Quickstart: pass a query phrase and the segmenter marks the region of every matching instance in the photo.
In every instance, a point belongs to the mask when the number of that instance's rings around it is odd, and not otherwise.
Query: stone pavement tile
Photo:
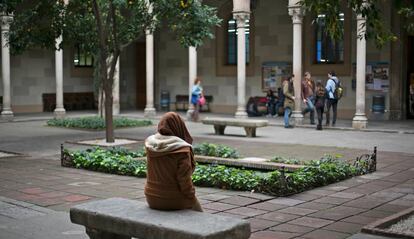
[[[285,232],[266,231],[258,231],[260,232],[256,232],[251,235],[250,239],[287,239],[294,238],[300,235],[301,234]]]
[[[38,195],[32,194],[26,194],[22,193],[22,194],[17,195],[13,197],[11,197],[11,198],[22,201],[28,201],[37,199],[41,199],[42,197]]]
[[[273,221],[282,222],[287,222],[295,219],[299,217],[300,216],[289,214],[282,213],[275,211],[277,212],[271,212],[261,215],[257,216],[256,218],[264,219]]]
[[[412,200],[413,202],[414,198],[414,194],[409,194],[400,199],[407,200]],[[413,184],[414,186],[414,181]]]
[[[344,218],[351,216],[356,215],[365,211],[364,209],[355,208],[342,206],[338,206],[338,207],[331,208],[314,213],[313,213],[307,216],[312,217],[319,218],[337,221]]]
[[[239,208],[231,209],[224,212],[229,213],[236,214],[249,217],[253,217],[259,215],[261,215],[267,213],[267,211],[256,209],[245,207],[241,207]]]
[[[389,176],[393,174],[393,172],[387,172],[381,171],[377,171],[377,172],[366,174],[358,177],[365,179],[375,180],[384,178]]]
[[[245,206],[248,205],[253,204],[260,201],[260,200],[244,197],[238,196],[234,196],[229,198],[228,198],[218,201],[220,202],[235,205],[241,206]]]
[[[17,206],[12,205],[8,207],[1,207],[0,210],[0,215],[19,220],[28,218],[41,216],[45,215],[44,213],[28,208]]]
[[[406,171],[399,173],[383,178],[383,180],[391,182],[396,182],[400,183],[414,178],[414,175],[409,171]]]
[[[344,198],[340,198],[328,196],[321,198],[314,201],[314,202],[330,204],[337,205],[343,204],[351,200],[352,199]]]
[[[354,193],[338,192],[334,194],[331,194],[330,197],[344,198],[349,199],[354,199],[364,196],[364,194]]]
[[[295,206],[297,207],[310,209],[317,210],[322,210],[330,208],[336,206],[333,204],[322,203],[314,202],[310,202],[302,204]]]
[[[69,195],[70,194],[65,192],[59,191],[50,191],[50,192],[39,194],[40,197],[49,198],[61,197]]]
[[[309,194],[311,194],[325,196],[335,193],[336,193],[336,191],[330,190],[319,189],[316,189],[308,191]]]
[[[387,189],[369,195],[369,196],[374,197],[382,198],[391,200],[399,198],[404,196],[407,194],[392,192],[391,190]]]
[[[339,221],[331,224],[323,228],[327,230],[340,232],[352,234],[359,232],[363,225],[359,224],[344,222]]]
[[[359,215],[354,215],[356,216],[349,217],[341,220],[341,221],[353,223],[359,224],[366,225],[375,221],[379,219],[376,218],[363,216]]]
[[[398,200],[395,200],[388,202],[389,204],[394,205],[405,206],[410,207],[414,207],[414,201],[410,200],[396,199]]]
[[[348,193],[355,193],[367,195],[371,193],[374,193],[372,192],[370,192],[364,189],[360,188],[352,187],[354,188],[350,188],[343,191],[341,192]],[[375,192],[377,191],[373,191]]]
[[[198,197],[200,199],[202,199],[212,201],[217,201],[225,199],[230,197],[230,196],[217,193],[218,194],[205,194]]]
[[[27,201],[29,202],[43,207],[47,207],[49,206],[61,204],[65,203],[65,201],[61,198],[37,198],[39,199],[33,199]]]
[[[377,218],[384,218],[389,216],[395,213],[393,212],[387,211],[377,210],[377,208],[370,210],[366,212],[359,214],[361,216]]]
[[[311,201],[322,197],[324,196],[320,195],[311,194],[307,192],[303,192],[303,193],[296,194],[289,197],[289,198],[303,201]]]
[[[259,231],[272,227],[276,225],[280,224],[280,222],[272,221],[263,219],[255,218],[249,218],[248,221],[249,221],[251,226],[252,232]]]
[[[230,217],[243,219],[247,219],[249,217],[247,216],[236,214],[235,214],[224,212],[218,212],[213,214],[224,216]]]
[[[283,213],[292,214],[296,215],[303,216],[313,213],[317,212],[318,210],[309,209],[303,208],[294,207],[290,207],[277,211]]]
[[[271,196],[259,193],[245,192],[237,194],[240,196],[256,199],[264,201],[265,200],[269,200],[275,198],[274,196]]]
[[[392,204],[386,203],[388,204],[384,204],[374,209],[388,212],[391,212],[396,213],[404,210],[410,207],[406,206]]]
[[[361,208],[365,209],[369,209],[377,207],[389,201],[388,199],[379,198],[367,196],[360,198],[348,202],[343,204],[345,206]]]
[[[402,185],[398,185],[389,189],[391,190],[391,191],[399,193],[412,194],[414,194],[414,187],[409,185],[406,186]]]
[[[334,221],[322,219],[309,217],[300,217],[302,218],[298,218],[289,222],[289,224],[293,224],[297,225],[310,227],[315,228],[320,228],[328,225],[334,222]]]
[[[203,208],[203,212],[211,214],[213,214],[220,212],[215,210]]]
[[[339,191],[337,192],[345,190],[349,188],[349,186],[342,186],[338,185],[336,186],[332,186],[326,187],[326,190]]]
[[[270,211],[274,211],[288,207],[285,205],[277,204],[266,202],[259,202],[254,204],[248,205],[249,208],[253,208],[263,210]]]
[[[218,211],[223,211],[239,207],[231,204],[230,204],[218,202],[214,202],[212,203],[204,204],[203,207],[204,208],[210,209]]]
[[[295,224],[284,223],[270,228],[270,230],[275,231],[289,232],[293,233],[304,234],[314,230],[316,229],[314,228],[304,226],[294,225]]]
[[[302,237],[310,239],[344,239],[349,237],[350,235],[350,234],[332,231],[322,229],[318,229],[318,230],[313,231],[302,236]]]
[[[279,197],[268,201],[267,202],[276,204],[290,206],[294,206],[300,204],[307,202],[306,201],[295,199],[283,197]]]
[[[67,196],[63,197],[63,201],[64,200],[67,202],[76,202],[83,201],[93,198],[91,197],[83,195],[74,194]]]
[[[208,193],[214,194],[212,193],[218,193],[223,192],[223,190],[216,188],[200,187],[196,187],[196,191]]]

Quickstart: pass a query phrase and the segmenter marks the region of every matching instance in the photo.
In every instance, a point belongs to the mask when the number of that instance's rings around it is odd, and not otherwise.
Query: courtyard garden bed
[[[313,160],[292,170],[285,170],[292,165],[279,163],[279,170],[262,168],[247,169],[246,167],[239,165],[224,165],[216,162],[212,163],[198,163],[193,176],[193,183],[198,186],[213,187],[236,190],[261,192],[269,195],[284,196],[289,195],[325,185],[374,171],[376,162],[376,151],[371,155],[365,155],[354,160],[350,161],[340,160],[336,157],[332,156],[326,156],[319,160]],[[99,147],[85,150],[75,151],[62,150],[62,165],[67,166],[109,173],[132,176],[142,177],[146,177],[146,169],[145,152],[143,149],[135,151],[119,148],[111,148],[105,149]],[[196,154],[205,151],[194,150],[197,158],[209,157]],[[240,159],[219,158],[222,160],[232,160],[236,162]],[[212,147],[210,144],[209,148],[218,148],[217,144]],[[218,154],[220,157],[222,154],[229,155],[227,152]],[[236,150],[231,155],[237,155]]]
[[[97,130],[101,130],[105,129],[105,119],[98,116],[94,116],[90,117],[71,118],[57,119],[52,119],[47,121],[47,126],[61,127],[68,128],[80,129]],[[152,125],[152,121],[148,120],[140,120],[132,119],[124,117],[115,117],[113,121],[114,128],[138,127],[147,126]]]

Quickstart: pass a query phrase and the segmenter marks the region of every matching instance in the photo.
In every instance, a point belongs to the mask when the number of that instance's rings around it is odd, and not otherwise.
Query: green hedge
[[[235,159],[240,158],[240,154],[234,149],[228,146],[219,144],[205,143],[200,143],[202,144],[198,144],[193,147],[194,154],[198,155],[209,156],[225,158],[231,158]]]
[[[47,125],[50,126],[62,127],[71,128],[96,129],[105,129],[105,121],[103,118],[96,116],[90,117],[72,118],[56,119],[52,119],[47,121]],[[130,127],[147,126],[152,125],[152,122],[149,120],[139,120],[131,119],[123,117],[116,117],[113,122],[114,128]]]
[[[193,175],[193,183],[198,186],[216,187],[224,189],[228,189],[248,191],[254,191],[279,196],[288,195],[339,181],[344,179],[363,174],[363,169],[359,169],[352,165],[343,161],[338,160],[333,157],[326,157],[320,160],[314,160],[312,163],[301,169],[292,173],[276,171],[270,172],[251,170],[220,165],[204,165],[198,164]],[[141,177],[146,177],[146,162],[132,159],[135,157],[142,157],[144,154],[142,150],[134,152],[118,148],[113,148],[108,150],[100,148],[87,149],[89,150],[70,152],[66,150],[64,153],[69,155],[73,160],[75,167],[104,172]]]

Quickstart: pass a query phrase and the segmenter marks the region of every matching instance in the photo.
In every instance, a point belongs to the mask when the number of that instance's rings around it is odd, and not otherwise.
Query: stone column
[[[197,51],[196,47],[189,47],[189,101],[187,115],[187,119],[190,120],[191,120],[191,116],[194,111],[194,107],[192,103],[191,104],[192,92],[192,86],[193,88],[194,81],[197,76]]]
[[[1,36],[2,58],[2,70],[3,92],[3,100],[2,107],[1,118],[5,120],[13,120],[13,113],[11,107],[11,103],[10,80],[10,52],[8,42],[8,35],[10,24],[14,17],[5,15],[0,17],[1,25]]]
[[[246,49],[245,25],[246,20],[250,17],[250,12],[234,12],[233,15],[236,20],[237,24],[237,110],[235,114],[235,118],[247,118],[246,105],[246,52],[245,47]]]
[[[65,108],[64,110],[63,93],[63,50],[58,48],[60,45],[62,41],[62,36],[60,36],[60,37],[56,39],[56,48],[60,50],[55,50],[55,67],[56,89],[56,107],[54,111],[54,117],[57,118],[64,118],[66,113]]]
[[[155,117],[156,113],[156,110],[154,106],[154,38],[153,33],[149,30],[147,30],[146,33],[146,105],[144,111],[144,116],[149,118],[151,117]],[[146,0],[147,4],[149,4],[149,12],[152,13],[153,9],[148,0]]]
[[[359,36],[364,36],[366,29],[366,19],[361,15],[357,15],[357,36],[356,69],[356,112],[354,117],[352,123],[353,128],[360,129],[366,128],[368,120],[365,113],[365,89],[366,67],[366,41],[365,37],[360,38]]]
[[[119,89],[120,83],[120,57],[118,57],[115,69],[113,83],[113,89],[112,93],[113,97],[113,115],[119,115],[120,113],[120,87]]]
[[[293,74],[295,101],[295,108],[292,113],[292,117],[294,120],[295,124],[303,124],[303,117],[301,109],[302,100],[301,97],[301,92],[302,70],[302,31],[303,11],[301,7],[296,3],[289,6],[289,14],[292,18],[293,26],[293,62],[292,66],[293,70]],[[290,1],[291,3],[296,1]]]

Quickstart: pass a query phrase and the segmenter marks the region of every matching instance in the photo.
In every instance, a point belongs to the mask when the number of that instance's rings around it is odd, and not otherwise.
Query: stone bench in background
[[[70,210],[70,217],[72,222],[86,227],[86,231],[91,239],[129,239],[133,237],[141,239],[248,239],[250,236],[250,225],[248,221],[237,218],[234,218],[188,210],[166,211],[153,210],[148,207],[146,203],[122,198],[112,198],[103,200],[91,202],[74,206]]]
[[[268,126],[268,124],[269,124],[267,120],[256,120],[248,119],[226,118],[206,118],[202,120],[203,125],[204,124],[210,125],[214,125],[215,133],[217,135],[224,135],[224,131],[226,126],[244,127],[246,134],[247,137],[256,137],[256,128]]]

